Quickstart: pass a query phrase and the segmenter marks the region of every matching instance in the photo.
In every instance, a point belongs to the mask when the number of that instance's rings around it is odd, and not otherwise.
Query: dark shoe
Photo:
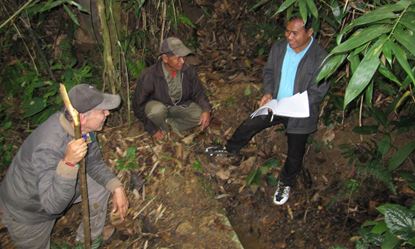
[[[290,190],[290,186],[286,185],[281,181],[279,181],[277,187],[277,188],[274,194],[273,200],[274,204],[278,205],[282,205],[286,203],[289,197]]]

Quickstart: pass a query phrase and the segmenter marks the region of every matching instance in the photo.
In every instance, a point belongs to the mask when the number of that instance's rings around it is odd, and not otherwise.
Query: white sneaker
[[[279,181],[277,187],[277,188],[274,194],[273,200],[274,204],[278,205],[282,205],[287,202],[288,198],[289,198],[290,186],[284,184],[283,182]]]

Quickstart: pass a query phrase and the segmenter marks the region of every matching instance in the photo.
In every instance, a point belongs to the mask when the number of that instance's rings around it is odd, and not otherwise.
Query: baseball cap
[[[160,54],[172,53],[177,56],[186,56],[192,52],[190,49],[185,46],[181,40],[175,37],[169,37],[164,40],[163,41],[160,50]]]
[[[98,109],[109,110],[117,108],[120,104],[121,100],[120,96],[117,94],[110,94],[104,93],[98,90],[94,86],[87,84],[78,84],[71,89],[68,94],[71,102],[74,108],[80,113],[84,113],[89,111],[93,109]]]

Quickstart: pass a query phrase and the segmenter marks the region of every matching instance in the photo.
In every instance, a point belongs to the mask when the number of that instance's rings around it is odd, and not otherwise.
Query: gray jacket
[[[307,90],[309,99],[310,117],[306,118],[288,118],[288,122],[286,130],[287,133],[302,134],[308,134],[314,132],[317,128],[320,105],[321,102],[328,90],[329,84],[325,82],[318,84],[314,81],[319,72],[323,61],[327,54],[327,52],[314,40],[310,47],[300,62],[297,69],[294,86],[294,94],[303,92]],[[271,51],[268,57],[267,63],[263,71],[264,85],[263,89],[265,94],[270,94],[275,98],[278,94],[279,86],[280,82],[282,65],[286,50],[287,44],[286,40],[280,40],[273,44]]]
[[[0,186],[0,207],[17,222],[27,224],[34,224],[58,218],[65,212],[80,194],[79,187],[79,182],[77,177],[78,169],[67,165],[62,162],[68,142],[74,138],[70,135],[71,126],[61,113],[58,112],[53,115],[31,133],[21,146],[8,169],[7,173]],[[121,184],[112,172],[106,166],[104,162],[97,141],[88,144],[88,152],[85,160],[88,175],[100,184],[104,186],[110,191],[112,191]]]

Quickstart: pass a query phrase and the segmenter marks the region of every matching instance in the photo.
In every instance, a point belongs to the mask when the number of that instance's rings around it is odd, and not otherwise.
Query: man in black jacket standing
[[[206,151],[209,155],[227,155],[238,154],[241,148],[247,144],[255,134],[267,128],[281,123],[285,126],[287,138],[288,148],[287,159],[280,175],[280,180],[273,198],[274,203],[278,205],[282,205],[288,200],[290,189],[294,184],[296,177],[301,170],[305,148],[308,136],[317,129],[317,124],[320,104],[329,87],[328,83],[318,84],[314,81],[320,70],[321,65],[327,53],[313,38],[313,30],[311,27],[311,21],[304,22],[301,17],[293,17],[288,22],[286,26],[285,35],[286,39],[275,42],[268,57],[267,63],[264,69],[263,75],[264,81],[264,94],[260,101],[260,107],[274,99],[280,99],[292,96],[295,94],[307,91],[308,95],[310,116],[306,118],[300,118],[277,116],[272,117],[272,114],[259,116],[245,120],[238,128],[233,135],[227,142],[225,146],[215,146],[207,148]]]
[[[160,49],[160,59],[157,63],[146,69],[141,76],[137,84],[133,99],[133,109],[136,117],[144,123],[144,127],[157,141],[163,138],[170,125],[173,131],[180,132],[200,125],[201,129],[205,129],[209,125],[211,106],[205,94],[196,72],[193,68],[185,64],[184,57],[190,54],[191,50],[184,45],[181,40],[175,37],[169,37],[164,40]]]

